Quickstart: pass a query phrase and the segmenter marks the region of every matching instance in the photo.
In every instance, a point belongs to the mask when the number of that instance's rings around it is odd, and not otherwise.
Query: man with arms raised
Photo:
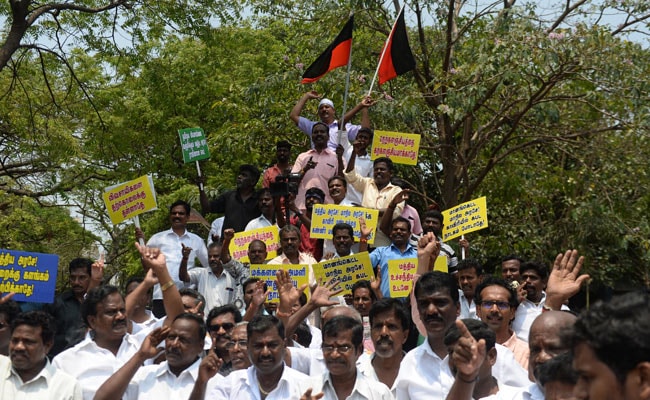
[[[122,398],[127,400],[164,399],[184,399],[189,396],[195,383],[198,372],[205,336],[205,326],[201,317],[190,313],[183,313],[176,317],[170,327],[157,328],[144,340],[140,348],[121,368],[99,387],[94,398],[97,400]],[[151,365],[140,368],[144,362],[155,357],[160,351],[156,348],[164,339],[166,361],[159,365]],[[220,379],[213,379],[212,383],[217,384]]]
[[[75,378],[57,369],[51,365],[47,355],[53,344],[55,328],[53,318],[48,314],[41,311],[31,311],[17,316],[12,323],[11,341],[9,347],[10,357],[0,356],[0,399],[39,399],[62,400],[82,400],[82,395],[81,387]]]

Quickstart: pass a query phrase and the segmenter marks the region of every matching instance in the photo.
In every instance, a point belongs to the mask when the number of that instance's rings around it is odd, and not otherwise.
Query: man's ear
[[[488,351],[486,355],[486,359],[491,366],[495,366],[494,365],[496,362],[497,356],[497,352],[496,347],[494,347]]]
[[[634,372],[639,376],[635,379],[638,379],[638,398],[642,400],[650,400],[650,361],[646,361],[638,364],[632,372]],[[631,377],[628,373],[628,379]]]
[[[94,325],[96,320],[96,316],[92,315],[88,315],[90,316],[87,316],[87,320],[90,330],[94,330]]]
[[[54,340],[51,340],[47,342],[44,342],[45,352],[45,354],[49,354],[50,351],[53,346],[54,342]]]

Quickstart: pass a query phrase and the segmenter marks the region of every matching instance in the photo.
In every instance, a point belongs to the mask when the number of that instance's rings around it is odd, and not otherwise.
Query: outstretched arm
[[[297,126],[299,121],[300,115],[306,103],[311,99],[319,99],[321,96],[315,91],[311,91],[305,93],[297,102],[294,106],[290,113],[290,118]]]
[[[556,258],[547,283],[546,296],[545,305],[554,310],[560,310],[564,302],[576,294],[580,289],[582,283],[589,279],[589,274],[579,275],[584,262],[584,256],[578,257],[578,250],[567,250],[564,254],[559,253]]]
[[[167,336],[170,328],[165,326],[154,330],[146,337],[138,351],[116,372],[100,386],[95,395],[94,399],[99,400],[106,400],[121,398],[126,391],[130,382],[142,364],[147,360],[156,356],[159,351],[157,347]]]

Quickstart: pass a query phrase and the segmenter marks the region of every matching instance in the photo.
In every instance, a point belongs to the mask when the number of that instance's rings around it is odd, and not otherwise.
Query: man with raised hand
[[[100,386],[94,398],[98,400],[122,398],[126,400],[167,399],[185,399],[190,395],[195,383],[203,350],[205,331],[205,324],[200,316],[189,313],[183,313],[176,317],[170,327],[157,328],[144,340],[140,348],[122,367]],[[166,361],[158,365],[142,366],[144,362],[155,357],[159,352],[158,345],[165,340],[165,349]],[[213,383],[217,384],[220,379],[214,379]]]
[[[82,304],[82,315],[91,330],[89,336],[82,342],[56,356],[51,364],[77,378],[82,387],[84,400],[93,399],[96,389],[137,352],[144,338],[127,334],[127,318],[124,300],[117,286],[106,285],[91,290]],[[178,291],[168,271],[164,256],[160,249],[140,246],[136,243],[144,266],[153,270],[161,284],[161,289],[167,316],[164,325],[170,325],[175,317],[183,312],[183,305]]]
[[[341,141],[339,138],[340,123],[337,119],[334,104],[330,99],[324,98],[315,91],[310,91],[305,93],[298,101],[290,112],[290,119],[297,125],[300,130],[313,140],[312,135],[312,128],[317,122],[300,116],[304,107],[309,100],[319,100],[318,111],[320,122],[326,124],[328,131],[328,142],[327,144],[330,149],[335,150],[340,141],[346,148],[354,141],[361,127],[370,128],[370,120],[368,110],[375,102],[370,97],[366,97],[352,109],[346,112],[344,117],[346,124],[343,130],[347,132],[341,135]],[[356,115],[360,110],[362,113],[361,125],[353,125],[348,122]]]

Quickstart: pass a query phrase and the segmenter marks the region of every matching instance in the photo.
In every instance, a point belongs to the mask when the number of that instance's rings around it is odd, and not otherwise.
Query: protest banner
[[[407,297],[411,290],[413,283],[413,278],[417,270],[417,265],[418,263],[417,258],[405,258],[407,259],[388,260],[389,287],[390,297],[396,298]]]
[[[231,256],[243,263],[249,262],[248,253],[248,247],[251,242],[255,240],[260,240],[266,244],[267,252],[267,260],[276,257],[279,246],[279,232],[278,227],[275,225],[273,226],[235,233],[233,238],[230,243],[229,248]]]
[[[441,255],[439,255],[436,259],[434,263],[434,271],[438,271],[446,273],[448,273],[448,265],[447,260],[448,260],[447,256]]]
[[[52,303],[54,299],[57,275],[58,271],[58,255],[0,249],[0,293],[16,293],[12,300],[26,302]]]
[[[179,129],[178,132],[182,149],[184,163],[188,163],[210,158],[210,154],[203,128],[195,127],[197,128],[191,128]]]
[[[145,212],[153,210],[157,208],[156,196],[152,179],[150,175],[140,177],[134,180],[107,187],[102,195],[109,215],[113,224],[116,225],[127,219],[135,217]]]
[[[378,222],[378,210],[365,208],[335,205],[333,204],[318,204],[314,206],[312,213],[310,236],[311,238],[328,239],[332,239],[332,227],[338,223],[347,223],[353,228],[355,241],[359,240],[360,236],[359,217],[365,218],[366,226],[373,231],[368,238],[368,244],[374,243],[376,229]]]
[[[372,146],[371,159],[374,160],[381,157],[389,157],[396,164],[417,165],[418,154],[421,136],[416,134],[382,131],[377,130],[374,133]]]
[[[250,265],[250,277],[258,278],[266,283],[269,291],[267,301],[276,303],[279,302],[279,296],[276,281],[276,273],[278,269],[282,269],[288,271],[294,286],[298,288],[302,285],[309,283],[308,265],[298,264],[263,264],[261,265]]]
[[[360,253],[321,262],[317,264],[313,265],[315,279],[322,278],[324,283],[332,278],[337,278],[343,291],[340,295],[351,294],[351,287],[359,280],[370,280],[374,275],[368,252]]]
[[[488,227],[487,208],[485,195],[483,197],[464,203],[442,212],[444,218],[445,224],[442,231],[443,241],[445,241],[459,237],[467,233],[486,228]]]

